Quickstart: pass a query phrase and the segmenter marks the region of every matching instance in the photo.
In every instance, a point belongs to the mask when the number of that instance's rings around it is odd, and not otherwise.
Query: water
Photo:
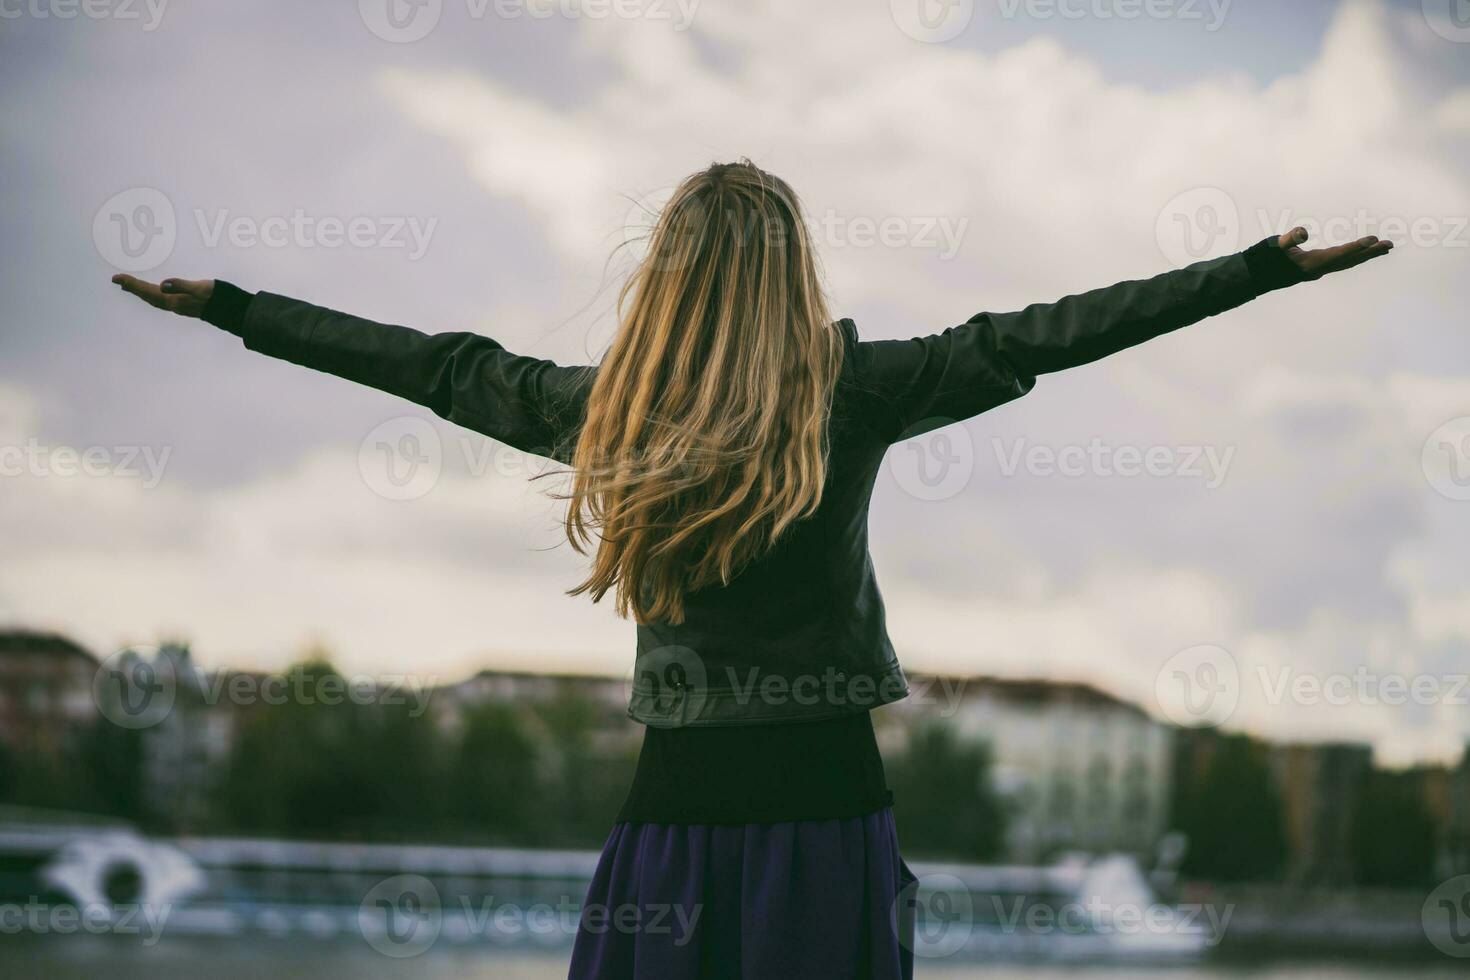
[[[116,937],[0,935],[0,976],[10,980],[190,980],[421,980],[564,980],[567,952],[517,953],[467,949],[435,951],[410,959],[393,959],[356,945],[302,940],[169,940],[150,947]],[[1073,966],[992,965],[920,963],[916,976],[944,980],[1048,980],[1081,977],[1092,980],[1348,980],[1464,980],[1466,963],[1447,958],[1416,963],[1295,961],[1267,963],[1226,963],[1180,968],[1084,968]]]

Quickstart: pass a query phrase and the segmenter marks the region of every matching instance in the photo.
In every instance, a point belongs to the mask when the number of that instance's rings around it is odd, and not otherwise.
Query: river
[[[9,980],[232,980],[540,980],[560,980],[566,976],[566,952],[516,953],[477,949],[437,950],[409,959],[390,958],[358,945],[306,940],[198,940],[173,938],[149,947],[115,937],[0,935],[0,975]],[[1090,980],[1338,980],[1464,980],[1466,962],[1447,958],[1405,963],[1298,961],[1213,963],[1182,968],[1085,968],[1076,966],[986,965],[921,962],[915,974],[940,980],[1057,980],[1080,977]]]

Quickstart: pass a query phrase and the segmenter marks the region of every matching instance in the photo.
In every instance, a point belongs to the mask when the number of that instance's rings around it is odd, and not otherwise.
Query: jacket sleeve
[[[906,340],[867,341],[857,344],[855,376],[878,407],[876,427],[891,443],[971,417],[1029,393],[1040,375],[1082,365],[1238,306],[1262,294],[1302,280],[1297,268],[1271,237],[1240,253],[1197,263],[1144,280],[1128,281],[1008,313],[978,313],[963,324],[933,335]]]
[[[548,360],[512,354],[492,339],[467,331],[430,335],[402,326],[382,324],[271,293],[250,294],[218,281],[203,318],[240,336],[248,349],[354,381],[423,405],[439,416],[527,452],[566,461],[570,458],[593,367],[562,367]]]

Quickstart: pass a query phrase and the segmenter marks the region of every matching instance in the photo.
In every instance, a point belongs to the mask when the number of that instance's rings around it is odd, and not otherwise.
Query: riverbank
[[[1448,911],[1429,902],[1430,891],[1308,888],[1268,885],[1214,885],[1192,882],[1179,892],[1180,904],[1210,906],[1225,925],[1213,950],[1217,957],[1249,959],[1274,956],[1363,955],[1392,960],[1451,960],[1448,950],[1470,956],[1470,938],[1456,933]]]

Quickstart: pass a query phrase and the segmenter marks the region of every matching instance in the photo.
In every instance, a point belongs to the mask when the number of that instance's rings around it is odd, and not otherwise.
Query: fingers
[[[1280,236],[1279,241],[1280,248],[1286,249],[1301,245],[1308,241],[1310,236],[1307,229],[1299,226]]]
[[[1373,245],[1357,247],[1355,251],[1350,252],[1335,265],[1331,267],[1331,271],[1340,271],[1354,267],[1383,256],[1393,250],[1394,244],[1390,241],[1376,241]]]
[[[163,281],[160,285],[161,291],[167,294],[180,293],[202,300],[207,300],[212,289],[212,280],[185,280],[170,278]]]
[[[1340,248],[1344,249],[1344,254],[1350,255],[1356,252],[1371,249],[1381,244],[1381,240],[1376,236],[1368,236],[1354,242],[1348,243]],[[1391,245],[1391,243],[1382,243],[1387,244]]]
[[[1393,248],[1393,242],[1382,241],[1375,236],[1369,236],[1335,248],[1323,250],[1323,264],[1331,270],[1350,267],[1386,253]]]
[[[1349,269],[1387,254],[1395,247],[1393,242],[1380,239],[1376,236],[1368,236],[1358,240],[1334,247],[1305,251],[1297,251],[1292,255],[1309,278],[1318,279],[1325,275]]]
[[[1349,267],[1385,254],[1394,248],[1393,242],[1380,240],[1377,236],[1367,236],[1356,241],[1329,248],[1307,250],[1299,248],[1311,238],[1306,228],[1299,226],[1280,236],[1277,242],[1282,249],[1292,251],[1293,258],[1309,272],[1323,273]]]
[[[165,295],[159,286],[136,278],[130,275],[120,274],[112,277],[112,282],[118,285],[125,291],[143,300],[156,308],[168,310],[172,309],[178,298]]]
[[[211,280],[197,281],[170,279],[156,285],[126,274],[113,275],[111,281],[125,291],[143,300],[153,307],[187,316],[196,316],[209,295],[213,284]]]
[[[179,288],[180,279],[169,279],[172,288],[166,289],[134,277],[120,273],[111,279],[121,287],[123,292],[130,292],[156,310],[167,310],[180,316],[199,316],[208,295],[201,297],[194,292]]]

